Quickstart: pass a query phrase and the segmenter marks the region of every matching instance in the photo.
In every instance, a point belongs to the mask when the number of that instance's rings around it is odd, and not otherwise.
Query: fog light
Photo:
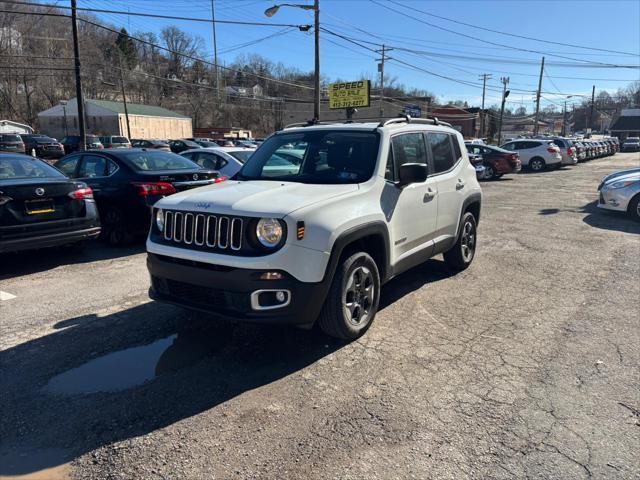
[[[276,299],[280,302],[284,302],[286,298],[286,296],[284,292],[282,291],[278,291],[276,294]]]
[[[280,308],[288,306],[291,301],[291,292],[288,290],[275,290],[265,289],[263,290],[258,290],[251,293],[250,300],[251,306],[253,310],[268,310]]]
[[[259,278],[262,280],[280,280],[284,278],[283,274],[279,272],[265,272],[261,274]]]

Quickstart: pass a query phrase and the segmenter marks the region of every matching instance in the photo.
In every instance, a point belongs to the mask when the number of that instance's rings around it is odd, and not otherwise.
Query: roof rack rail
[[[437,117],[427,116],[427,118],[412,118],[409,114],[396,117],[389,117],[380,121],[381,117],[372,117],[344,120],[346,119],[330,120],[310,120],[306,122],[301,122],[290,124],[285,126],[284,129],[300,127],[304,127],[318,125],[345,124],[362,123],[368,121],[379,121],[378,127],[381,127],[393,124],[401,123],[427,124],[431,125],[452,127],[451,123],[440,121]]]
[[[427,116],[427,118],[413,118],[409,115],[403,115],[403,116],[386,120],[380,121],[379,127],[387,126],[388,125],[398,123],[412,123],[421,124],[440,125],[444,126],[451,127],[451,123],[439,121],[437,117]]]

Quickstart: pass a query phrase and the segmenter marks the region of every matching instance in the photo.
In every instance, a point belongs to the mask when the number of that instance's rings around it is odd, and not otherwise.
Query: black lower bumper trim
[[[99,236],[101,228],[97,226],[86,228],[67,232],[41,235],[8,240],[0,240],[0,252],[11,252],[34,249],[50,247],[72,243],[95,238]]]
[[[313,283],[302,282],[286,274],[282,280],[260,280],[259,276],[264,270],[223,267],[203,263],[186,261],[176,262],[174,258],[148,253],[147,264],[151,277],[151,287],[148,294],[153,299],[229,318],[260,323],[273,323],[307,325],[314,323],[322,307],[328,288],[325,282]],[[251,292],[265,289],[287,290],[291,292],[291,301],[286,307],[268,310],[253,310],[250,301]]]

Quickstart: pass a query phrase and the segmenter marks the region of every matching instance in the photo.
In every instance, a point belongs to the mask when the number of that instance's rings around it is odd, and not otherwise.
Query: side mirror
[[[399,171],[399,186],[403,187],[410,184],[423,182],[427,179],[428,173],[428,169],[427,165],[420,163],[407,163],[400,166]]]

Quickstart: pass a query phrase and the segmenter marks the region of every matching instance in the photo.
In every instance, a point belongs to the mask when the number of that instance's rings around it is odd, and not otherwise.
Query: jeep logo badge
[[[39,196],[43,196],[45,192],[46,191],[42,188],[40,187],[35,189],[35,194]]]
[[[193,180],[198,180],[198,174],[196,173],[197,174],[193,174]]]

